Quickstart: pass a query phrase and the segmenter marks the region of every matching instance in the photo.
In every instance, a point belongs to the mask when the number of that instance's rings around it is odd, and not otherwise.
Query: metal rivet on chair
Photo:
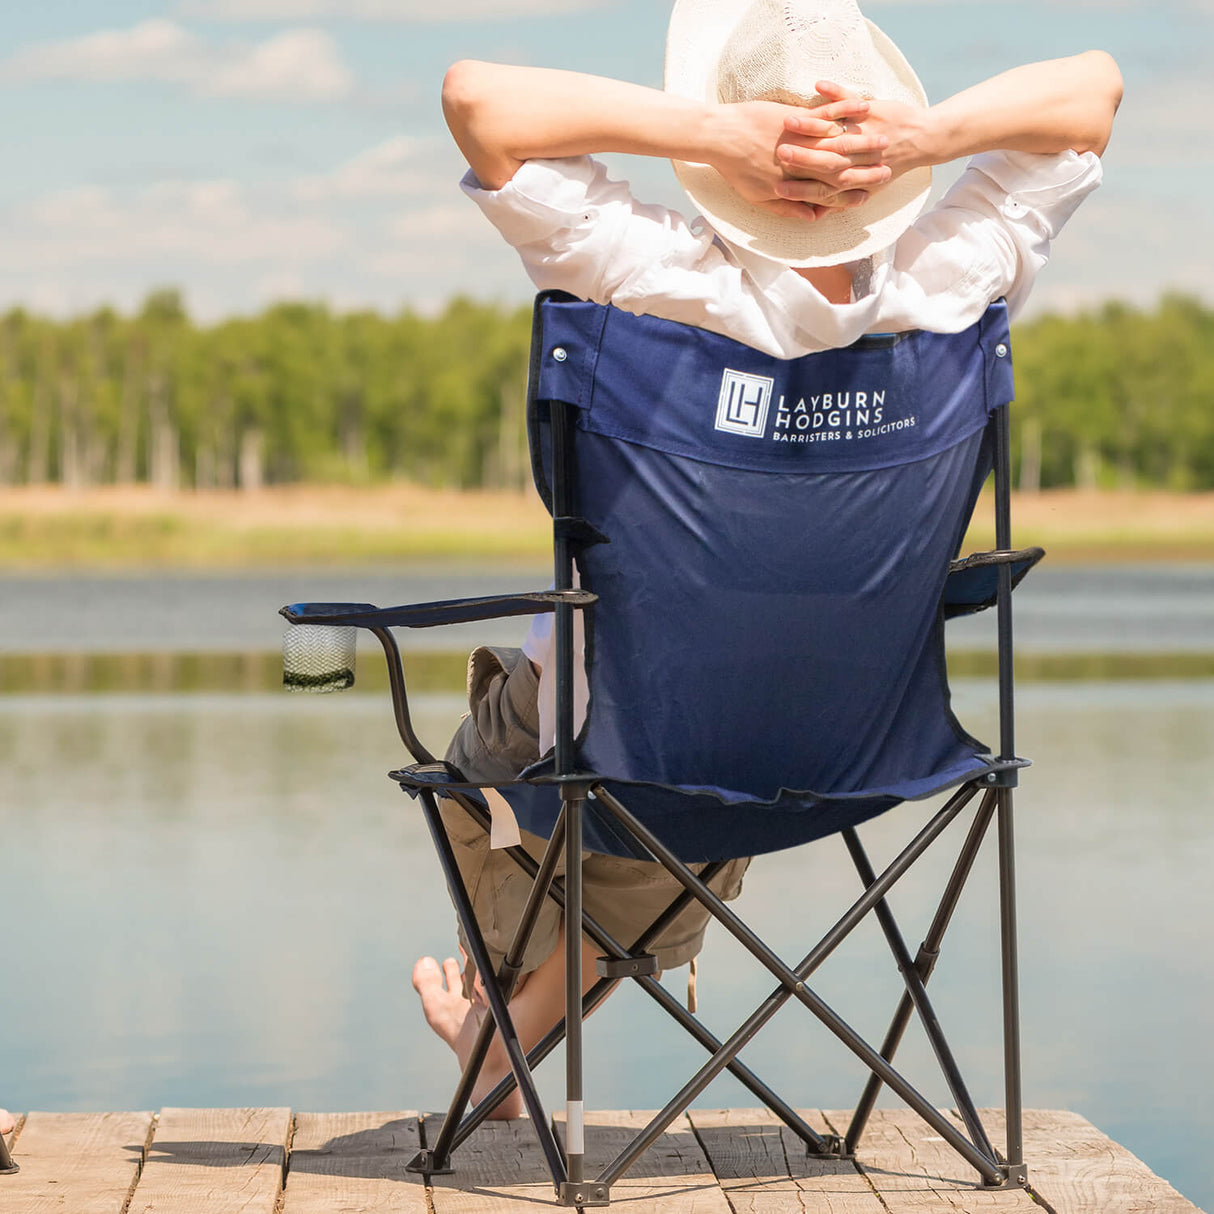
[[[552,352],[552,356],[556,361],[561,362],[566,361],[568,354],[565,348],[557,346]]]
[[[1006,357],[1008,353],[1008,349],[1007,345],[1003,343],[999,343],[995,348],[996,356],[1000,358]]]

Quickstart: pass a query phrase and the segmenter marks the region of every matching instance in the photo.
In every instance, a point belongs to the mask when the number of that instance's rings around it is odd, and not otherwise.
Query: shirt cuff
[[[1007,220],[1018,220],[1030,213],[1041,223],[1048,238],[1054,239],[1085,197],[1101,184],[1103,172],[1100,158],[1091,152],[1079,153],[1068,151],[1056,154],[1040,154],[1006,151],[979,154],[970,161],[970,167],[980,172],[996,184],[1004,196],[1000,209]]]
[[[593,217],[587,212],[589,192],[601,170],[588,156],[555,160],[528,160],[521,165],[510,181],[497,190],[486,190],[470,169],[460,185],[511,245],[518,247],[544,238],[556,230],[575,228],[591,221]]]

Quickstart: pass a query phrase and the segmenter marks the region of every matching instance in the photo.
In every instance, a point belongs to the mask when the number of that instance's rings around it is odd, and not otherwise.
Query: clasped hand
[[[740,103],[719,107],[724,130],[720,155],[711,163],[745,200],[779,214],[810,221],[832,211],[862,205],[873,191],[888,182],[894,174],[882,157],[890,142],[888,135],[864,128],[870,113],[870,103],[829,82],[821,81],[816,86],[824,101],[815,107],[799,107],[762,101]]]

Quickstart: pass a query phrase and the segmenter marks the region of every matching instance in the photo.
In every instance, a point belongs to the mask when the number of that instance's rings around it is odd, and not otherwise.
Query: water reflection
[[[231,691],[270,692],[282,689],[282,658],[279,652],[183,652],[155,650],[114,653],[65,652],[0,654],[0,694],[183,693]],[[1021,653],[1016,660],[1016,681],[1204,680],[1214,677],[1214,652],[1151,652]],[[467,657],[465,651],[410,651],[403,662],[410,692],[459,691],[464,685]],[[364,638],[356,667],[355,692],[383,693],[388,685],[386,665],[371,638]],[[953,678],[995,677],[998,659],[992,650],[952,650],[948,660]]]
[[[8,914],[1,999],[0,1074],[8,1107],[74,1109],[285,1104],[302,1110],[439,1106],[454,1075],[448,1055],[426,1032],[407,981],[415,955],[449,950],[452,920],[417,810],[384,776],[403,757],[384,703],[376,696],[322,697],[191,695],[0,696],[0,888]],[[1214,910],[1214,835],[1207,816],[1214,735],[1214,681],[1033,685],[1021,690],[1021,749],[1035,760],[1018,802],[1028,1103],[1077,1109],[1132,1149],[1201,1205],[1214,1206],[1214,1178],[1204,1145],[1214,1129],[1207,1044],[1214,983],[1208,961]],[[999,1016],[992,858],[987,856],[932,984],[944,1023],[957,1038],[980,1101],[997,1101],[998,1040],[968,1011],[972,1000],[992,1026]],[[652,1107],[701,1060],[638,995],[614,998],[589,1024],[590,1050],[624,1050],[630,1064],[591,1063],[586,1096],[596,1107]],[[742,908],[791,953],[790,925],[821,932],[857,888],[840,844],[826,844],[755,862]],[[850,1107],[859,1089],[859,1071],[795,1008],[780,1014],[773,1039],[746,1051],[756,1069],[786,1076],[796,1104]],[[865,1033],[880,1034],[896,996],[875,931],[822,968],[822,993]],[[706,1020],[729,1032],[771,986],[718,932],[705,950],[699,993]],[[994,734],[992,685],[962,679],[955,690],[961,718],[982,737]],[[874,823],[868,838],[876,861],[890,856],[926,809],[912,805]],[[457,695],[431,695],[417,718],[424,739],[442,739],[462,709]],[[929,909],[925,883],[899,892],[893,903],[915,940]],[[745,1105],[754,1100],[726,1079],[708,1090],[710,1103]],[[917,1072],[925,1046],[908,1036],[906,1061]],[[559,1093],[559,1063],[543,1082],[550,1098]],[[952,860],[944,850],[933,862],[937,880]]]

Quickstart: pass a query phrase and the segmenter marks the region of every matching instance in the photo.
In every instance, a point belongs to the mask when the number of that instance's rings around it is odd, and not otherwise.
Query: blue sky
[[[462,166],[443,129],[437,100],[443,72],[458,57],[478,57],[573,68],[659,84],[667,0],[41,0],[37,5],[6,4],[0,16],[0,103],[9,169],[0,183],[0,308],[14,302],[63,316],[109,302],[130,310],[152,286],[180,285],[193,312],[203,319],[254,311],[279,298],[325,299],[337,307],[433,308],[458,291],[484,298],[524,300],[531,290],[512,256],[456,186]],[[934,100],[1015,63],[1101,46],[1118,57],[1128,86],[1101,190],[1077,213],[1038,289],[1036,307],[1071,308],[1113,295],[1145,303],[1170,287],[1212,298],[1214,151],[1214,0],[869,0],[864,11],[901,45]],[[683,199],[666,164],[614,157],[613,168],[647,198],[681,207]]]

